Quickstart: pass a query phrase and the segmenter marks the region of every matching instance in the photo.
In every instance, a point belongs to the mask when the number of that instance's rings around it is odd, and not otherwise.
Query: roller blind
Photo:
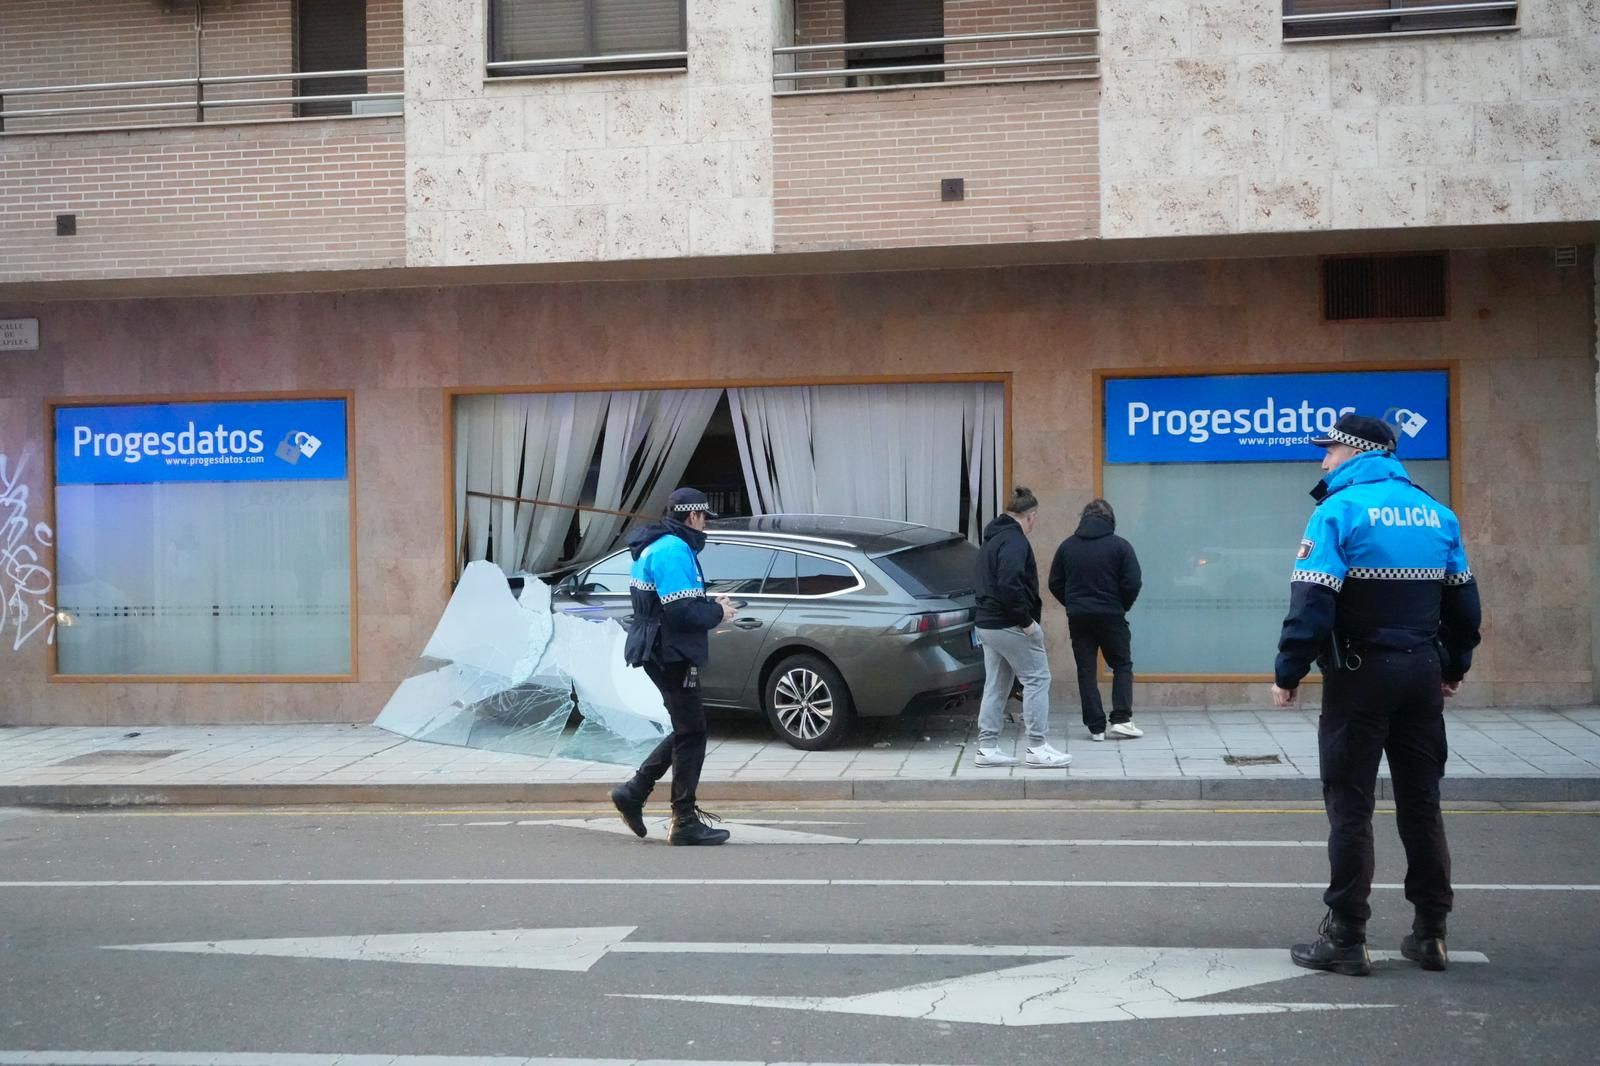
[[[367,65],[367,0],[301,0],[296,5],[296,59],[298,71],[318,71],[364,69]],[[298,95],[333,95],[363,93],[367,91],[366,78],[309,79],[298,83]],[[300,115],[336,115],[351,114],[350,102],[311,102],[299,105]]]
[[[682,0],[494,0],[492,28],[495,60],[540,59],[683,50],[685,37]]]
[[[852,43],[870,41],[943,37],[943,0],[846,0],[846,39]]]

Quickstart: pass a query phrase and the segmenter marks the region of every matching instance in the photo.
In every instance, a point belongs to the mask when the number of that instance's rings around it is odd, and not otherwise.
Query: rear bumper
[[[981,694],[985,674],[981,659],[975,662],[959,660],[937,645],[906,650],[909,654],[883,659],[847,674],[856,713],[859,717],[887,717],[905,714],[937,712],[975,698]]]

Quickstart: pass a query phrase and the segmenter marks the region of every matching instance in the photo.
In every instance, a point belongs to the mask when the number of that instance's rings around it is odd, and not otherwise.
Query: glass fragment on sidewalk
[[[634,765],[671,730],[660,696],[643,672],[627,667],[621,658],[625,632],[614,620],[592,621],[552,612],[549,586],[528,577],[520,600],[513,595],[503,573],[493,563],[475,562],[467,567],[412,675],[402,682],[374,723],[380,728],[416,740],[511,753]]]

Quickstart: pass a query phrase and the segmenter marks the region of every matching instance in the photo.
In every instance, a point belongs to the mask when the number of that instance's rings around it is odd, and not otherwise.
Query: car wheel
[[[821,750],[834,747],[848,731],[852,713],[851,700],[843,679],[831,664],[814,655],[797,655],[782,661],[769,675],[764,692],[764,708],[775,733],[790,745],[803,750]]]

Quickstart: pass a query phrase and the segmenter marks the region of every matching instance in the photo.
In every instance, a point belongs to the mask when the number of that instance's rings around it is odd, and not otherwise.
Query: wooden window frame
[[[442,392],[444,436],[442,479],[445,555],[442,592],[448,598],[459,579],[456,563],[456,535],[457,513],[455,503],[456,399],[462,396],[577,393],[631,391],[672,391],[710,389],[857,386],[909,384],[957,384],[990,383],[1004,386],[1004,485],[1013,484],[1013,462],[1014,404],[1012,371],[923,375],[884,375],[792,378],[544,384],[519,386],[484,386],[446,387]]]
[[[1449,477],[1452,511],[1459,504],[1462,486],[1458,444],[1460,425],[1460,363],[1456,359],[1382,361],[1378,362],[1259,364],[1236,364],[1213,366],[1147,367],[1109,370],[1096,368],[1092,373],[1091,418],[1094,498],[1103,497],[1105,461],[1105,384],[1108,380],[1171,377],[1200,377],[1293,374],[1425,371],[1446,371],[1449,418]],[[1267,673],[1135,673],[1136,683],[1200,684],[1271,684],[1275,678]],[[1321,674],[1309,673],[1301,684],[1322,684]],[[1112,677],[1102,659],[1099,674],[1100,681],[1109,681]],[[1286,580],[1285,609],[1288,604]],[[1263,649],[1264,657],[1271,649]]]
[[[101,406],[126,406],[302,400],[339,400],[345,403],[346,435],[346,477],[349,519],[350,599],[350,671],[344,674],[322,675],[252,674],[149,675],[139,674],[62,674],[59,670],[59,643],[52,639],[49,645],[47,683],[145,684],[262,683],[299,684],[355,683],[359,681],[359,619],[358,502],[355,397],[351,390],[307,390],[296,391],[159,395],[119,395],[47,399],[44,405],[45,474],[48,497],[45,511],[51,531],[57,531],[55,411],[65,408]],[[58,536],[53,536],[47,552],[52,575],[58,575]]]

